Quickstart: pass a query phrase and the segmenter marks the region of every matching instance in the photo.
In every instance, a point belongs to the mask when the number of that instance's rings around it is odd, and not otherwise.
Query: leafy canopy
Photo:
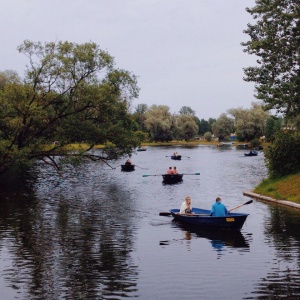
[[[241,44],[246,47],[243,51],[258,57],[256,66],[249,67],[244,69],[245,75],[245,80],[256,84],[256,98],[264,100],[266,110],[275,109],[278,113],[282,113],[289,117],[294,117],[300,114],[300,9],[300,5],[299,0],[256,0],[256,7],[246,9],[253,17],[256,23],[254,24],[248,24],[248,28],[244,32],[249,35],[250,40]]]
[[[13,73],[1,72],[0,101],[0,163],[2,171],[16,164],[26,164],[36,160],[42,160],[58,168],[54,156],[66,157],[75,156],[86,157],[107,161],[129,153],[138,145],[139,141],[132,131],[132,122],[129,112],[131,101],[138,96],[138,91],[136,77],[125,70],[115,69],[113,59],[107,52],[102,50],[94,43],[76,44],[68,42],[48,43],[42,44],[38,42],[25,41],[18,48],[19,52],[28,57],[29,62],[25,74],[25,78],[21,82]],[[67,151],[65,146],[72,142],[87,143],[89,148],[81,152]],[[100,143],[108,145],[98,157],[89,152],[95,145]]]

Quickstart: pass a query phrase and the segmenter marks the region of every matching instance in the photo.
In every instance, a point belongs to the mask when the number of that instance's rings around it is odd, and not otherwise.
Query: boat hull
[[[182,177],[183,179],[183,174],[166,174],[162,175],[163,177],[163,183],[168,184],[173,184],[181,182],[183,180]]]
[[[255,151],[251,152],[253,153],[244,153],[245,156],[256,156],[259,154]]]
[[[121,165],[121,171],[130,172],[135,170],[135,165],[129,164],[128,165],[124,164],[126,165]]]
[[[172,155],[171,158],[171,159],[176,160],[181,160],[181,157],[183,156],[179,155],[175,156],[176,155]]]
[[[174,219],[183,223],[204,228],[218,229],[231,230],[240,230],[243,226],[248,214],[229,213],[223,217],[210,216],[210,210],[206,210],[197,208],[192,209],[193,214],[185,215],[179,214],[180,209],[171,209],[170,211]]]

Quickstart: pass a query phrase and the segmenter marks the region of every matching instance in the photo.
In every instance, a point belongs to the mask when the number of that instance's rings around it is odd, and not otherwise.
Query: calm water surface
[[[221,197],[228,208],[247,202],[249,198],[243,196],[243,191],[250,190],[266,176],[263,153],[255,157],[244,157],[243,150],[199,146],[194,148],[174,147],[148,147],[147,151],[138,153],[131,158],[137,169],[132,173],[121,172],[120,164],[126,159],[115,162],[116,169],[112,170],[100,163],[87,163],[78,167],[70,167],[64,171],[64,179],[60,178],[50,169],[43,167],[13,182],[6,182],[0,185],[1,206],[0,215],[0,277],[1,299],[222,299],[300,299],[300,212],[254,200],[252,204],[244,206],[235,211],[250,214],[240,233],[223,233],[191,229],[174,222],[172,218],[159,216],[159,212],[179,207],[185,196],[190,194],[193,206],[209,209],[217,196]],[[191,174],[199,171],[202,175],[184,175],[183,182],[175,185],[163,185],[161,176],[169,166],[176,165],[180,173]],[[174,161],[169,157],[175,150],[184,156],[181,161]],[[146,177],[142,175],[159,175]]]

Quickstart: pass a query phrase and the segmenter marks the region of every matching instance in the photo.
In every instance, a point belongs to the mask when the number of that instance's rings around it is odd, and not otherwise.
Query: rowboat
[[[176,160],[181,160],[181,157],[183,156],[179,155],[173,155],[172,154],[171,159]]]
[[[239,149],[243,149],[248,148],[248,144],[238,144],[236,147]]]
[[[170,212],[174,219],[185,224],[189,224],[203,228],[217,229],[236,230],[240,230],[243,226],[248,214],[238,213],[227,213],[224,217],[220,217],[210,216],[211,211],[199,208],[193,208],[191,214],[179,214],[180,209],[171,209]]]
[[[138,146],[137,151],[146,151],[148,149],[144,147],[139,147]]]
[[[248,153],[244,153],[245,156],[257,156],[258,154],[259,153],[255,151],[251,151]]]
[[[130,172],[135,170],[135,165],[131,164],[123,164],[125,165],[121,165],[121,171]]]
[[[182,181],[183,175],[184,174],[165,174],[161,175],[163,176],[163,183],[168,184],[174,184]]]

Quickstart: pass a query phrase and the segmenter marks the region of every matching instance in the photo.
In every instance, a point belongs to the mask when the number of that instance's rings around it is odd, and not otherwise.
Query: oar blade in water
[[[162,216],[169,216],[172,214],[169,212],[160,212],[159,215]]]

